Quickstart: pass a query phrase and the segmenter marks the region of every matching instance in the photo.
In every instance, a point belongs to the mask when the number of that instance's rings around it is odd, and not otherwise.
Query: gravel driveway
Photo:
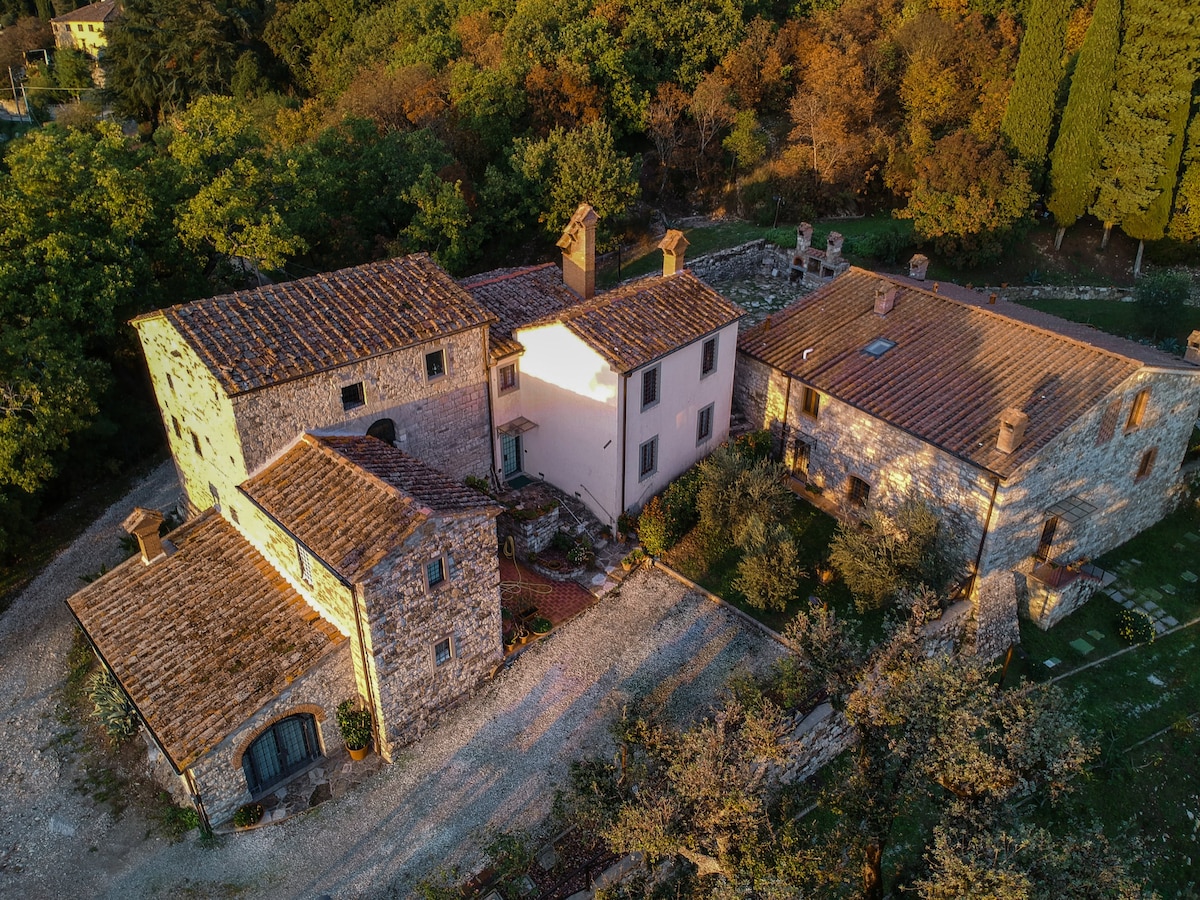
[[[146,825],[130,813],[117,823],[64,783],[62,762],[50,746],[61,727],[54,715],[54,695],[61,681],[73,624],[61,601],[79,585],[78,574],[115,561],[117,526],[132,505],[169,505],[178,491],[169,465],[155,472],[46,569],[0,620],[0,684],[8,748],[0,764],[0,894],[25,897],[99,896],[404,897],[415,880],[444,864],[471,870],[481,863],[479,840],[485,828],[535,827],[548,813],[554,788],[565,783],[570,759],[613,750],[607,725],[629,697],[646,697],[678,721],[705,711],[735,666],[765,667],[779,652],[778,646],[754,628],[656,571],[644,569],[627,579],[620,590],[529,651],[382,772],[353,793],[279,825],[209,843],[193,840],[171,845],[147,835]]]

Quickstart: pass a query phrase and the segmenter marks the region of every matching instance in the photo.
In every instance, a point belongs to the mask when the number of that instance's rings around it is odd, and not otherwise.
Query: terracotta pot
[[[353,748],[347,746],[346,748],[352,760],[357,761],[361,761],[365,758],[369,751],[369,747]]]

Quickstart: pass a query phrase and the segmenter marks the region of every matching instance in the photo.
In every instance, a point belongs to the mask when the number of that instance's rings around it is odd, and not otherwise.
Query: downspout
[[[967,595],[968,599],[972,596],[977,585],[980,567],[986,540],[989,530],[1001,476],[993,475],[993,486],[983,530],[977,553],[970,585]]]
[[[624,514],[626,510],[626,476],[627,454],[627,416],[629,391],[628,387],[629,375],[627,372],[623,377],[621,432],[621,465],[620,488],[620,501],[618,515]]]
[[[196,790],[194,779],[189,768],[180,769],[166,751],[164,743],[160,740],[147,719],[123,685],[121,685],[122,692],[137,714],[139,719],[163,754],[168,763],[176,773],[184,778],[192,795],[193,802],[201,819],[203,828],[207,834],[211,835],[211,826],[199,794]],[[63,602],[83,633],[96,656],[119,683],[113,669],[69,603]]]
[[[372,729],[377,748],[382,748],[379,729],[382,710],[377,704],[373,684],[373,677],[366,650],[362,612],[363,606],[361,593],[362,587],[361,583],[356,583],[351,586],[351,595],[354,609],[355,625],[358,639],[360,660],[363,669],[368,703],[372,711]]]
[[[780,458],[781,462],[786,456],[786,439],[788,424],[788,420],[790,405],[790,391],[794,378],[789,374],[787,378],[787,384],[785,394],[785,403],[780,435],[781,437]]]

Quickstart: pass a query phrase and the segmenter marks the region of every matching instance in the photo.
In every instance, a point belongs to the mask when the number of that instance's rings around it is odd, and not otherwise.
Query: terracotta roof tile
[[[499,509],[489,497],[454,481],[384,442],[370,436],[318,436],[305,434],[280,457],[241,485],[241,490],[343,578],[351,582],[359,581],[423,522],[433,516],[475,511],[486,513]]]
[[[464,279],[460,283],[473,297],[496,317],[497,321],[489,330],[489,347],[494,360],[523,350],[522,345],[513,336],[514,329],[581,303],[583,299],[563,283],[561,270],[552,262],[540,266],[494,270]]]
[[[571,308],[529,323],[535,325],[561,322],[614,366],[618,372],[628,372],[655,360],[688,343],[713,332],[739,319],[744,313],[738,306],[722,296],[688,270],[669,277],[651,276],[627,283]]]
[[[94,3],[79,8],[52,19],[51,22],[82,22],[105,23],[116,19],[120,13],[120,8],[116,0],[103,0],[103,2]]]
[[[177,548],[173,554],[148,566],[135,556],[70,598],[69,605],[145,719],[176,767],[182,770],[219,743],[265,703],[278,695],[294,680],[346,640],[315,613],[276,570],[216,511],[210,510],[172,532],[167,539]]]
[[[417,254],[175,306],[134,319],[134,323],[151,316],[164,315],[181,333],[230,396],[340,366],[347,363],[486,324],[493,318],[425,254]]]
[[[1015,315],[1000,314],[993,306],[968,304],[931,290],[932,285],[853,269],[741,335],[738,349],[816,388],[999,475],[1009,475],[1143,365],[1141,358],[1109,348],[1109,341],[1083,341],[1049,327],[1062,321],[1040,314],[1036,324]],[[1024,439],[1015,452],[1005,455],[995,449],[1001,413],[1011,406],[1030,416]],[[876,288],[897,289],[895,307],[883,317],[873,312]],[[863,348],[878,337],[896,344],[877,358],[866,353]]]

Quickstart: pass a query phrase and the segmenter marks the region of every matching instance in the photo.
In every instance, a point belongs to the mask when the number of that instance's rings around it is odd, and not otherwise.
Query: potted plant
[[[534,635],[539,637],[549,633],[552,629],[552,623],[544,617],[538,616],[533,619],[529,624],[529,629]]]
[[[238,828],[248,828],[257,824],[263,817],[265,810],[261,803],[249,803],[240,807],[234,814],[232,818],[232,824]]]
[[[357,699],[349,699],[339,704],[336,714],[336,722],[347,749],[352,759],[358,761],[365,758],[372,740],[372,717],[370,712],[362,707]]]

